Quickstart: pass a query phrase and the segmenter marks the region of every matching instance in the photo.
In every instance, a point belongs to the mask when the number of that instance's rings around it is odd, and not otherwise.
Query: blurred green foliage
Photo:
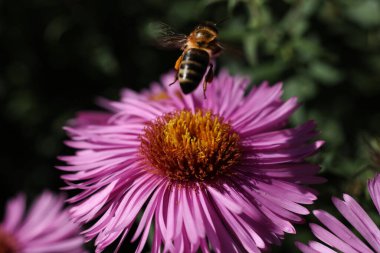
[[[57,190],[62,184],[55,168],[57,155],[71,153],[62,143],[65,138],[61,127],[79,110],[95,109],[94,99],[99,96],[116,99],[120,90],[125,87],[137,90],[146,87],[161,74],[171,69],[180,52],[159,50],[154,44],[154,30],[152,24],[161,21],[171,25],[178,31],[188,33],[199,20],[219,20],[229,17],[220,27],[221,39],[229,48],[218,61],[219,67],[228,68],[231,72],[250,76],[256,85],[264,80],[284,83],[286,98],[296,95],[303,104],[292,119],[292,124],[298,124],[309,119],[317,121],[321,136],[327,142],[323,151],[314,161],[322,163],[322,174],[329,179],[329,183],[319,187],[320,198],[312,208],[323,208],[336,214],[330,200],[331,195],[340,196],[344,191],[353,195],[374,215],[374,209],[366,190],[366,180],[379,170],[380,164],[371,163],[372,154],[368,146],[368,136],[379,136],[380,116],[380,2],[376,0],[343,0],[325,1],[287,0],[277,1],[255,0],[210,0],[190,1],[146,0],[137,2],[116,0],[111,2],[71,0],[56,1],[42,0],[24,0],[10,1],[0,0],[0,111],[2,140],[1,169],[1,204],[7,198],[19,191],[27,191],[32,197],[47,187]],[[293,241],[311,238],[306,226],[297,226],[298,232],[296,236],[287,236],[283,247],[274,247],[274,252],[294,252]],[[306,220],[315,220],[311,215]]]

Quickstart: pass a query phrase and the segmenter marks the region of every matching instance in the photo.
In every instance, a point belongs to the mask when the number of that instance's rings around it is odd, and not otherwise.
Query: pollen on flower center
[[[3,228],[0,227],[0,252],[3,253],[15,253],[19,252],[18,250],[17,243],[14,237],[1,229]]]
[[[233,172],[229,169],[240,160],[241,154],[240,140],[239,136],[228,123],[223,122],[221,118],[208,112],[199,111],[194,114],[189,111],[180,111],[178,112],[166,114],[147,124],[141,137],[141,152],[149,165],[149,171],[166,176],[171,180],[177,182],[193,182],[211,180],[223,175],[229,175]]]

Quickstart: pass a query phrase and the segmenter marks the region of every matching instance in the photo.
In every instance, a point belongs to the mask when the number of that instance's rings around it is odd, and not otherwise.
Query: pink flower
[[[270,87],[266,82],[245,95],[249,80],[222,72],[208,87],[206,101],[203,96],[202,87],[192,94],[184,96],[175,85],[170,87],[153,84],[151,89],[139,94],[129,90],[124,91],[120,102],[102,101],[103,106],[111,112],[82,113],[65,128],[71,138],[66,144],[78,150],[75,155],[60,158],[69,164],[58,168],[71,173],[62,177],[68,184],[67,188],[82,191],[68,201],[73,205],[70,211],[73,218],[82,223],[97,221],[84,233],[88,240],[95,238],[98,253],[119,238],[121,243],[128,233],[135,232],[132,241],[140,239],[136,252],[142,252],[152,226],[153,232],[152,252],[183,252],[244,252],[259,252],[272,244],[279,244],[285,233],[296,233],[292,224],[304,221],[301,216],[310,213],[302,204],[311,204],[316,198],[316,192],[304,185],[320,183],[325,180],[317,176],[319,166],[306,163],[305,159],[315,153],[322,146],[322,141],[310,141],[316,134],[314,122],[308,122],[296,128],[285,128],[288,119],[298,106],[295,97],[285,101],[281,101],[282,89],[281,83]],[[172,81],[173,75],[166,75],[161,82],[166,85]],[[138,223],[137,230],[131,231],[134,223]]]
[[[309,245],[296,242],[297,247],[304,253],[323,253],[340,252],[356,252],[365,253],[380,252],[380,231],[365,211],[351,196],[344,194],[342,200],[335,198],[332,199],[333,203],[339,211],[345,218],[362,236],[368,243],[364,242],[360,239],[352,232],[346,226],[333,216],[325,211],[321,210],[317,210],[313,212],[314,214],[327,229],[315,224],[310,224],[311,229],[315,236],[327,245],[314,241],[309,242]],[[368,189],[372,199],[380,215],[380,174],[373,179],[369,180],[368,185]]]
[[[64,201],[63,197],[59,197],[45,191],[33,204],[28,213],[25,213],[26,200],[24,195],[20,194],[16,197],[12,199],[7,203],[4,220],[0,224],[0,252],[11,253],[63,253],[72,252],[74,253],[85,252],[82,247],[85,240],[79,235],[80,231],[78,226],[72,223],[69,219],[67,211],[63,209]]]

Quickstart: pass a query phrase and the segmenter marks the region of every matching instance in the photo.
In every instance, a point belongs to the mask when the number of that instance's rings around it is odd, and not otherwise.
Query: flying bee
[[[174,81],[168,85],[174,84],[178,80],[182,91],[184,94],[188,94],[195,90],[203,79],[203,91],[205,99],[206,95],[207,84],[213,81],[213,65],[211,61],[217,57],[222,52],[223,48],[218,40],[218,31],[216,26],[217,24],[207,21],[196,26],[188,36],[174,32],[169,26],[162,24],[161,29],[162,29],[160,41],[159,42],[161,46],[169,48],[178,48],[183,51],[181,55],[177,60],[175,64],[176,75]]]

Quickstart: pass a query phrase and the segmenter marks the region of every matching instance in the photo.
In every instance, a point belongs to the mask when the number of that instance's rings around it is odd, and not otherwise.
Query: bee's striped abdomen
[[[210,58],[208,53],[204,50],[196,48],[192,48],[185,51],[182,59],[178,73],[178,77],[179,81],[182,91],[186,94],[190,93],[196,89],[201,81],[207,69],[209,62]]]

